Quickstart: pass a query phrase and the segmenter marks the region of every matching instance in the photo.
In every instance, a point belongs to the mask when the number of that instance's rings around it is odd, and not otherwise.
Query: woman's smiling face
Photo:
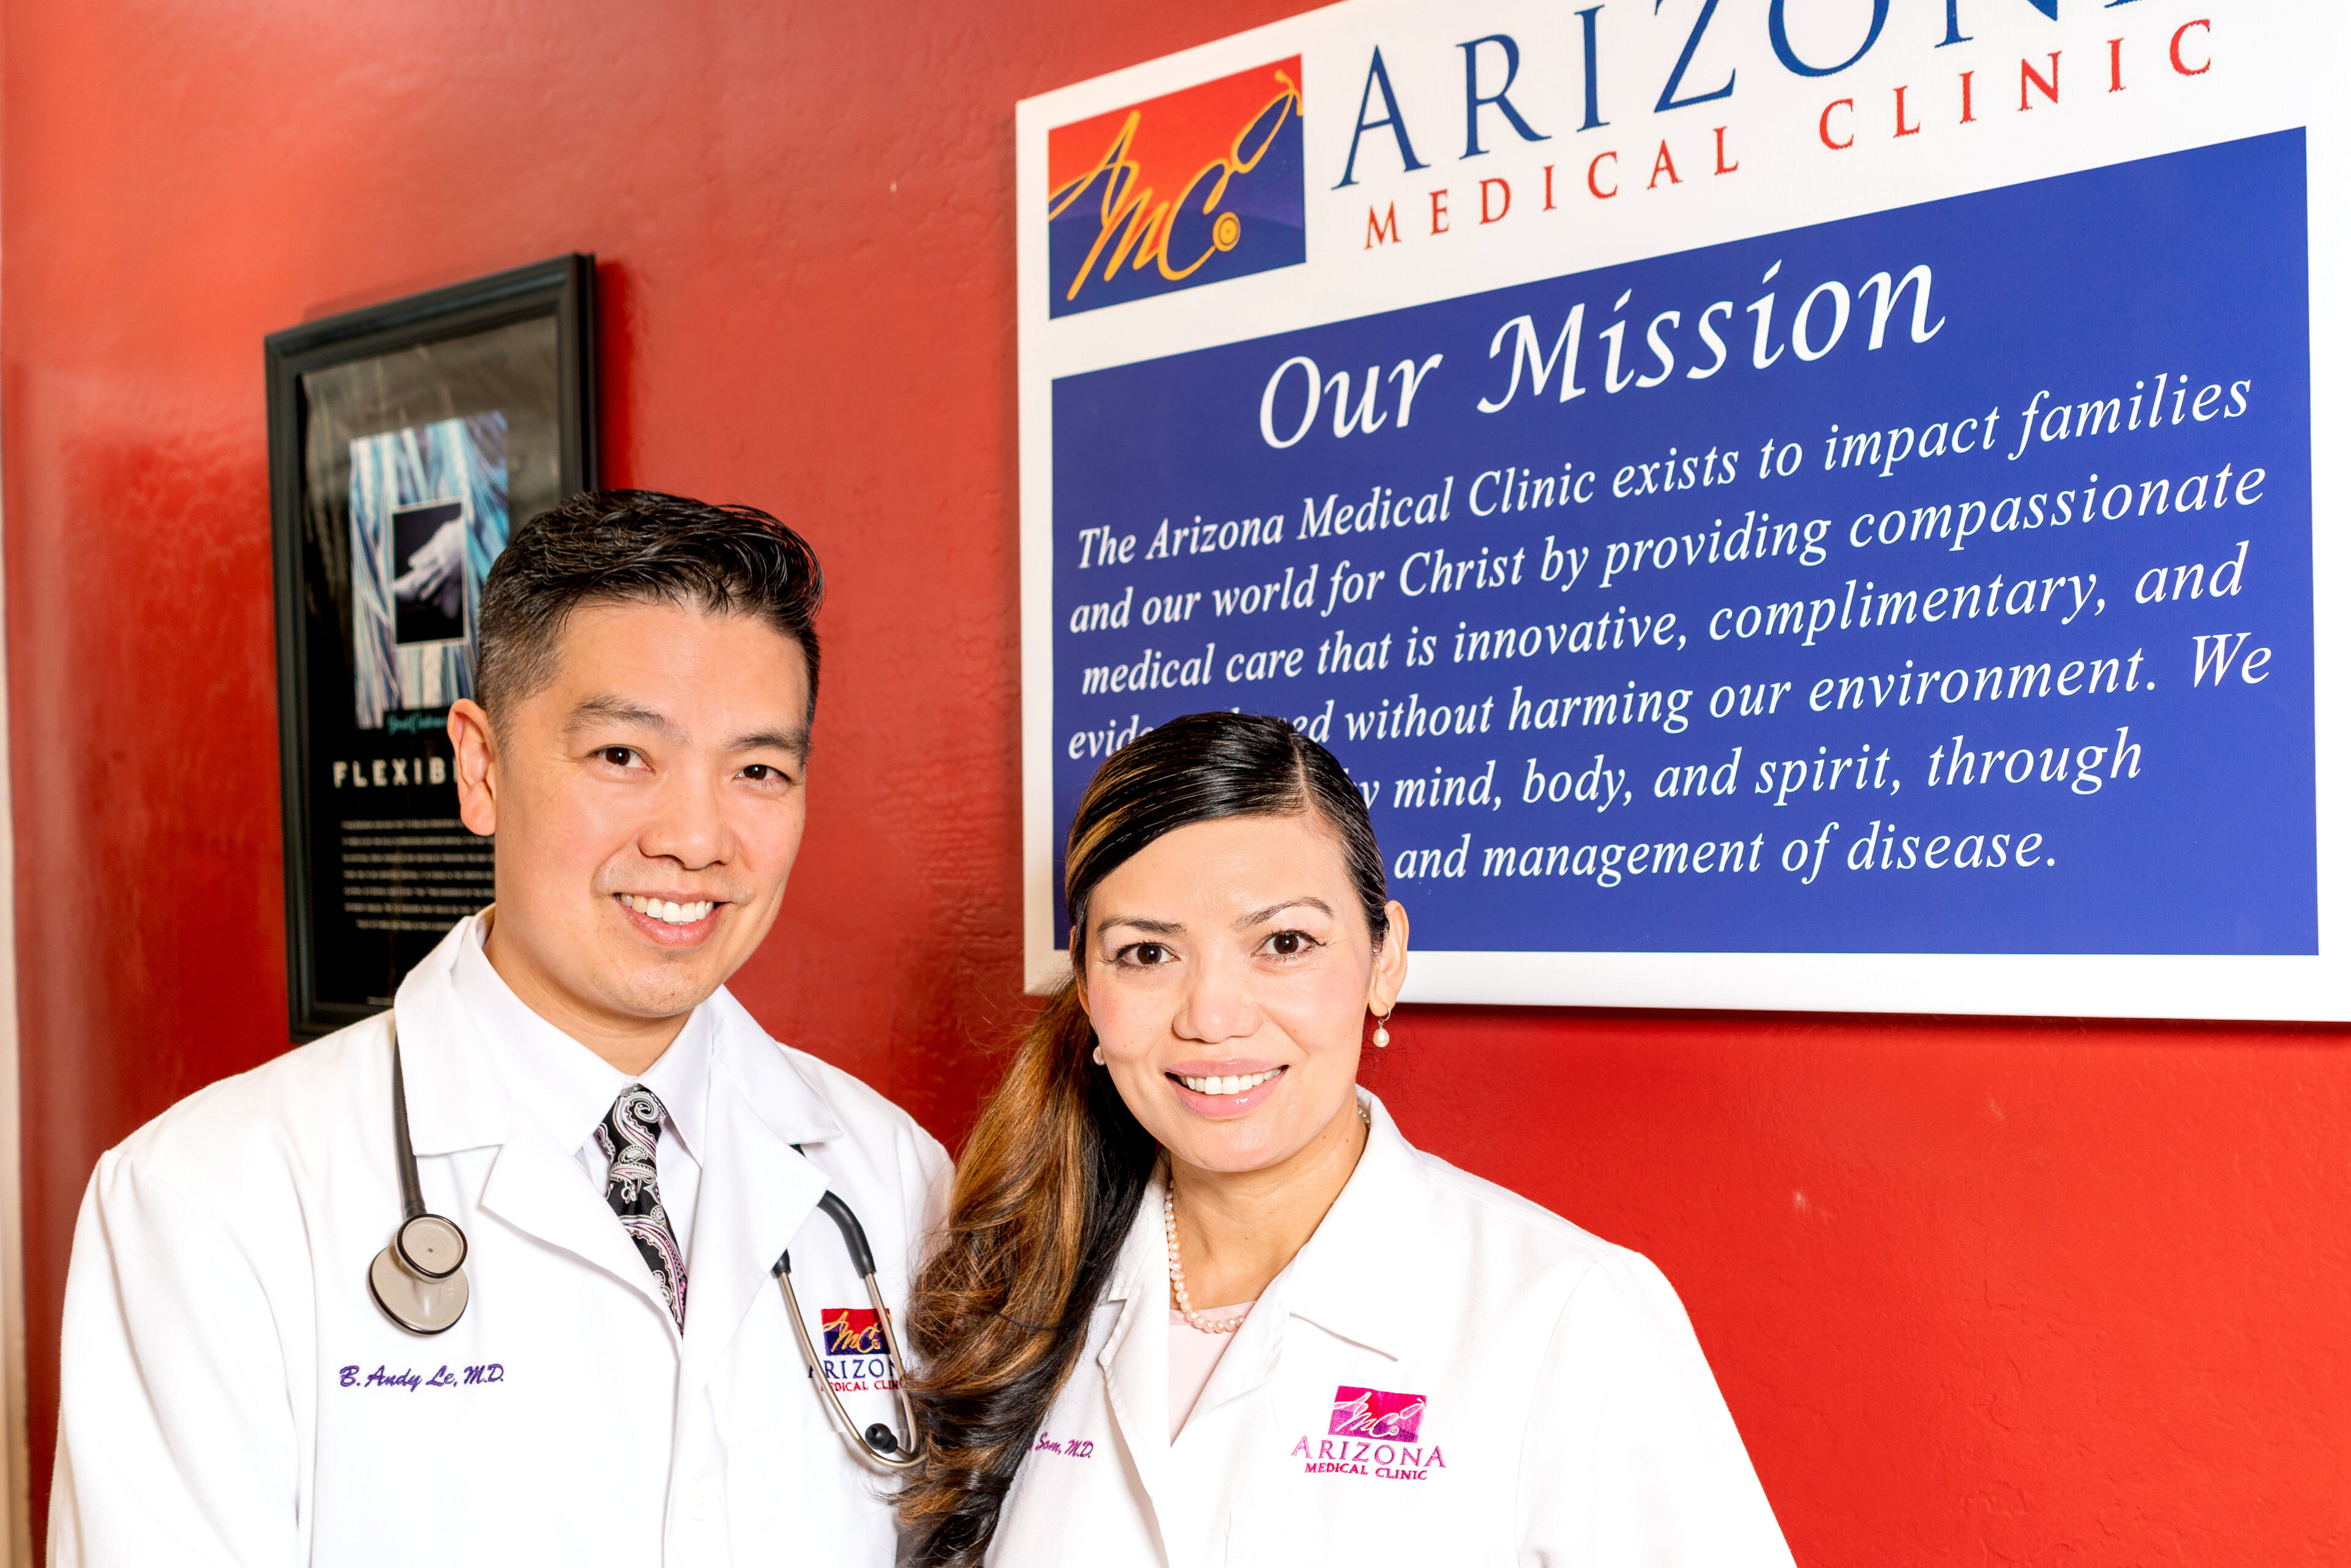
[[[1317,813],[1213,819],[1167,832],[1104,877],[1089,897],[1090,931],[1081,976],[1085,1001],[1112,1077],[1134,1116],[1176,1160],[1204,1169],[1236,1173],[1277,1166],[1352,1109],[1365,1010],[1387,1012],[1405,977],[1406,932],[1401,905],[1388,904],[1389,933],[1377,949],[1337,836]]]

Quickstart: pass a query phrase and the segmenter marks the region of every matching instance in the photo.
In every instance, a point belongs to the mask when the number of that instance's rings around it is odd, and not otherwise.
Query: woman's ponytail
[[[1006,1491],[1085,1342],[1091,1313],[1135,1217],[1157,1150],[1091,1056],[1095,1039],[1074,984],[1065,984],[1038,1016],[970,1138],[958,1167],[946,1238],[917,1279],[908,1328],[924,1369],[909,1380],[924,1424],[926,1451],[897,1504],[919,1568],[974,1568],[983,1561]]]

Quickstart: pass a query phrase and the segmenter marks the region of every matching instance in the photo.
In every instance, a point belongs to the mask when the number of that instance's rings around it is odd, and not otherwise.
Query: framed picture
[[[461,823],[444,721],[451,703],[473,692],[472,641],[485,577],[515,523],[596,484],[593,257],[578,254],[302,325],[266,339],[279,686],[290,1029],[296,1039],[312,1039],[386,1008],[402,976],[459,919],[493,900],[491,843]]]

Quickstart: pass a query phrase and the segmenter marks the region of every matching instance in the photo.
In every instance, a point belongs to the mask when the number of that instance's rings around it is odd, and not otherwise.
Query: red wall
[[[1014,99],[1273,18],[1284,0],[1195,0],[1189,6],[719,0],[705,6],[294,0],[0,0],[5,79],[0,122],[0,396],[26,1125],[25,1183],[37,1520],[53,1441],[57,1319],[75,1206],[96,1154],[188,1091],[286,1047],[261,337],[308,316],[579,248],[602,257],[609,479],[760,503],[800,520],[823,550],[835,583],[810,840],[784,922],[737,988],[770,1027],[862,1072],[952,1140],[964,1129],[1019,996],[1012,113]],[[2351,1215],[2341,1149],[2351,1065],[2337,1032],[1406,1009],[1396,1050],[1370,1073],[1421,1142],[1657,1259],[1682,1291],[1802,1563],[2280,1563],[2338,1559],[2351,1519]]]

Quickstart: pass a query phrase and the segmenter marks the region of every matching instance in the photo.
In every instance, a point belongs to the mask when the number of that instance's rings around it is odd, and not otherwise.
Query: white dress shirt
[[[656,1189],[692,1281],[691,1242],[710,1084],[710,1008],[696,1007],[678,1036],[645,1073],[632,1079],[540,1016],[520,999],[487,959],[484,946],[488,922],[475,920],[471,939],[459,945],[452,977],[459,998],[471,1014],[517,1106],[570,1152],[599,1197],[606,1191],[611,1164],[595,1134],[622,1092],[639,1082],[659,1098],[664,1112],[655,1151]]]

